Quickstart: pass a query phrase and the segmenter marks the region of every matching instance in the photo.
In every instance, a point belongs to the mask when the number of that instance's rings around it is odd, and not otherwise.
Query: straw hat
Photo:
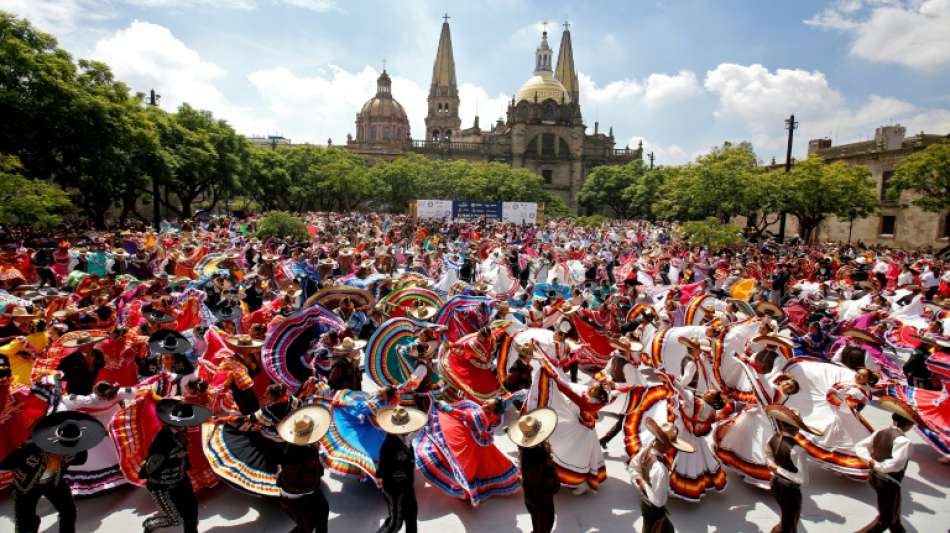
[[[326,408],[319,406],[306,406],[291,413],[280,422],[277,427],[278,434],[284,441],[296,445],[309,445],[321,439],[329,429],[331,422],[331,415]]]
[[[865,330],[856,328],[847,328],[842,334],[843,336],[848,337],[857,341],[877,345],[882,344],[881,340],[875,335]]]
[[[260,349],[264,343],[262,340],[252,338],[250,335],[244,334],[239,335],[234,335],[226,336],[224,340],[227,345],[233,349],[239,351],[252,351]]]
[[[366,346],[366,340],[355,340],[350,337],[345,337],[339,344],[333,347],[333,351],[338,354],[351,354],[355,352],[358,352]]]
[[[417,305],[411,308],[407,313],[411,318],[419,320],[428,320],[434,316],[437,312],[436,308],[434,306],[424,305]],[[422,301],[417,301],[417,304],[422,304]]]
[[[395,406],[390,406],[379,410],[376,419],[376,423],[384,432],[397,435],[406,434],[411,433],[420,429],[426,424],[427,418],[425,413],[420,410],[411,407]]]
[[[711,343],[704,337],[698,340],[684,336],[677,338],[677,340],[680,344],[685,345],[688,349],[692,349],[706,351],[711,351],[712,349]]]
[[[81,332],[61,342],[61,345],[66,348],[76,348],[97,343],[105,339],[105,336],[97,335],[92,335],[86,332]]]
[[[913,339],[914,338],[923,344],[938,346],[945,348],[950,348],[950,341],[932,336],[928,335],[913,335]]]
[[[692,445],[678,437],[678,430],[674,425],[668,422],[659,423],[655,420],[651,418],[646,418],[645,423],[648,430],[659,440],[663,442],[667,445],[685,453],[692,453],[696,450]]]
[[[801,417],[797,410],[781,405],[773,404],[766,407],[766,413],[775,419],[795,427],[800,430],[808,432],[818,436],[824,435],[822,431],[809,427]]]
[[[893,396],[885,395],[879,399],[881,408],[890,412],[898,415],[907,420],[914,422],[914,423],[922,426],[923,422],[919,415],[913,407],[904,401]]]
[[[194,405],[175,398],[168,398],[159,401],[155,408],[157,417],[166,425],[177,427],[190,427],[199,425],[211,418],[212,414],[208,408],[198,405]]]
[[[15,306],[12,310],[4,314],[14,320],[19,319],[26,319],[35,318],[39,316],[35,310],[29,310],[25,307],[21,306]]]
[[[322,267],[328,267],[331,269],[335,269],[338,265],[336,261],[331,258],[325,258],[321,260],[320,259],[319,265]]]
[[[610,341],[611,346],[622,351],[635,354],[642,352],[644,345],[639,341],[632,341],[627,337],[623,336],[616,341]]]
[[[760,316],[768,316],[777,320],[783,320],[786,316],[784,309],[774,303],[766,301],[762,301],[757,304],[755,308],[756,313]]]
[[[46,452],[61,455],[74,455],[93,448],[106,437],[107,433],[105,427],[91,415],[76,411],[60,411],[46,416],[36,422],[33,428],[31,439],[39,448]]]
[[[544,442],[555,430],[558,420],[557,413],[551,408],[539,408],[523,415],[513,424],[508,427],[506,431],[508,437],[518,446],[525,448],[532,448]]]
[[[571,304],[569,301],[564,301],[559,307],[560,312],[565,315],[570,315],[576,312],[581,306]]]
[[[761,335],[763,336],[758,336],[752,339],[753,343],[761,344],[779,349],[784,348],[791,349],[795,348],[790,339],[784,338],[779,336],[767,335]]]

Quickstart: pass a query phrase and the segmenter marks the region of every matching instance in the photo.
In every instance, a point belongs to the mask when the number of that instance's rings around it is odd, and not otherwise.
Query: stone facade
[[[878,127],[872,140],[833,146],[830,139],[816,139],[809,141],[808,154],[821,156],[828,163],[839,161],[867,167],[881,200],[881,206],[877,215],[852,221],[829,218],[819,226],[818,237],[819,241],[849,241],[856,241],[881,244],[908,249],[927,247],[941,248],[948,245],[948,234],[950,230],[950,213],[931,213],[907,204],[914,199],[913,193],[905,192],[898,201],[886,200],[883,193],[886,182],[902,160],[911,154],[935,143],[950,142],[950,135],[918,134],[907,138],[904,126],[896,125]],[[798,227],[795,217],[789,216],[785,235],[797,235]],[[777,224],[769,227],[771,232],[777,232]]]
[[[570,31],[566,24],[561,40],[556,67],[553,63],[553,50],[549,47],[545,31],[536,52],[534,73],[522,86],[509,104],[505,118],[501,118],[487,130],[482,130],[477,116],[472,128],[462,129],[458,111],[460,105],[449,26],[446,19],[442,26],[429,94],[425,139],[408,141],[398,147],[387,147],[384,153],[379,153],[379,147],[368,144],[360,137],[348,139],[347,149],[373,158],[392,159],[406,152],[414,152],[435,158],[452,160],[459,159],[503,162],[518,168],[526,168],[542,177],[546,187],[573,208],[577,208],[576,197],[589,171],[595,166],[605,164],[622,164],[642,157],[642,147],[615,149],[615,141],[611,127],[608,134],[600,133],[596,124],[593,135],[587,135],[580,108],[578,80],[574,65]]]

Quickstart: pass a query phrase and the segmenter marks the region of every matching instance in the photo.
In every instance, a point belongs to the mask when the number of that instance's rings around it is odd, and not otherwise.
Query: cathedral
[[[593,134],[587,134],[580,107],[578,78],[576,73],[569,26],[565,23],[556,62],[545,31],[536,50],[532,75],[521,86],[508,105],[506,116],[483,131],[476,116],[471,128],[463,129],[459,115],[460,100],[449,24],[446,16],[441,29],[427,101],[428,105],[424,138],[412,138],[407,114],[392,94],[390,78],[385,69],[378,79],[376,95],[364,104],[356,119],[356,136],[348,135],[347,149],[372,159],[391,160],[410,152],[423,154],[429,157],[450,160],[461,159],[503,162],[519,168],[526,168],[542,177],[546,188],[563,199],[572,209],[577,207],[576,196],[592,167],[605,164],[622,164],[642,157],[642,149],[616,149],[612,130],[602,134],[596,122]]]

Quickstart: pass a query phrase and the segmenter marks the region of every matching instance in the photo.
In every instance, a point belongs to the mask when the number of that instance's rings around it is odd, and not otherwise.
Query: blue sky
[[[422,132],[426,98],[443,12],[449,13],[461,98],[463,126],[470,126],[477,107],[483,125],[503,115],[507,100],[530,75],[543,21],[550,21],[551,46],[557,50],[564,19],[570,21],[581,86],[582,113],[590,131],[598,120],[602,131],[613,125],[618,147],[643,141],[662,164],[684,162],[726,140],[752,142],[762,160],[784,157],[783,118],[793,112],[801,122],[795,153],[803,155],[808,138],[827,136],[840,143],[869,138],[877,126],[900,121],[910,132],[950,133],[950,0],[655,0],[616,2],[534,2],[491,0],[472,2],[293,0],[0,0],[0,8],[27,17],[77,57],[102,59],[135,90],[157,89],[170,110],[184,101],[212,110],[246,134],[282,134],[298,142],[344,142],[361,104],[375,92],[375,81],[384,57],[394,81],[393,93],[408,111],[414,136]]]

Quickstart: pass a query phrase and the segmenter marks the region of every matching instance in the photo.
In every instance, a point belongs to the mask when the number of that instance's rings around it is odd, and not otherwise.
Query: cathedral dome
[[[357,115],[357,142],[367,144],[389,143],[399,144],[410,138],[410,133],[408,117],[402,105],[393,98],[391,91],[391,80],[385,69],[377,80],[377,94],[365,103]]]
[[[570,103],[571,99],[570,95],[561,82],[556,79],[549,73],[543,72],[542,74],[533,76],[526,81],[519,90],[516,97],[516,101],[541,102],[547,99],[551,99],[558,103]]]
[[[516,101],[541,102],[547,99],[551,99],[558,103],[571,103],[571,97],[569,92],[558,79],[554,77],[551,64],[552,51],[547,42],[547,31],[542,33],[542,40],[536,51],[536,61],[533,76],[526,81],[519,90],[516,97]]]

